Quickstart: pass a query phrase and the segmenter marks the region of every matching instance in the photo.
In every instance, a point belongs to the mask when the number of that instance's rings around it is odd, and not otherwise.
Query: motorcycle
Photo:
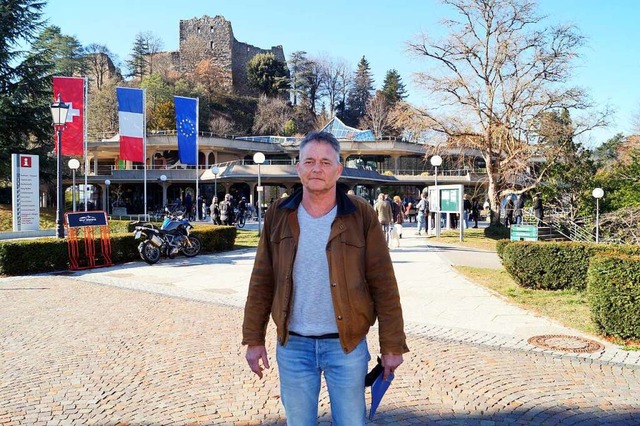
[[[135,226],[134,234],[134,238],[142,240],[138,246],[139,253],[144,261],[152,265],[158,262],[162,254],[171,259],[181,252],[187,257],[193,257],[199,254],[201,250],[201,242],[197,237],[190,235],[190,231],[193,227],[188,220],[177,214],[166,214],[165,218],[160,228],[158,228],[151,224],[146,223]]]

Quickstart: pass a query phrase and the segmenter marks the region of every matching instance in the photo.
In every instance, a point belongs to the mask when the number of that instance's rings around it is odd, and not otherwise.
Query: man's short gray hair
[[[310,132],[304,137],[300,143],[299,149],[301,152],[308,143],[313,141],[323,143],[327,143],[333,148],[337,155],[337,160],[339,164],[340,160],[340,144],[338,140],[331,133],[325,132]]]

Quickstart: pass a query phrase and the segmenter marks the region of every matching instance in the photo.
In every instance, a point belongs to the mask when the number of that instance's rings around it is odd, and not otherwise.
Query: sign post
[[[39,188],[39,156],[35,155],[17,154],[12,154],[12,197],[13,219],[13,231],[17,232],[22,231],[38,231],[40,227]]]

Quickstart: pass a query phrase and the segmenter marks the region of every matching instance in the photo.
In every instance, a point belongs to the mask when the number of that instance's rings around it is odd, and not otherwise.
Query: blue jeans
[[[417,232],[420,233],[423,229],[428,232],[427,227],[425,221],[425,214],[423,213],[418,213],[417,217],[418,227],[418,228]]]
[[[319,339],[290,335],[286,346],[277,345],[276,354],[280,378],[281,396],[287,418],[287,424],[295,426],[317,426],[318,401],[321,384],[321,374],[324,373],[330,399],[333,425],[364,425],[366,413],[364,382],[370,358],[366,339],[363,339],[353,351],[347,354],[343,350],[339,339]]]

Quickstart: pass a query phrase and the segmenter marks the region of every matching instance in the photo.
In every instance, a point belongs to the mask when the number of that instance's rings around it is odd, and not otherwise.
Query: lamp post
[[[166,187],[165,182],[166,184],[167,176],[163,174],[159,176],[159,178],[162,188],[162,206],[163,212],[165,208],[166,210],[167,202],[167,196],[166,198],[167,192]]]
[[[210,170],[213,175],[214,175],[214,196],[216,199],[218,195],[217,192],[217,176],[220,172],[220,168],[216,165],[213,165]]]
[[[431,165],[434,166],[435,170],[434,181],[435,179],[436,207],[436,219],[435,221],[436,237],[440,237],[440,224],[441,220],[440,213],[440,195],[438,191],[438,179],[437,181],[438,168],[442,163],[442,158],[438,155],[433,155],[430,160]]]
[[[62,190],[62,141],[61,141],[63,129],[66,123],[69,106],[62,101],[59,93],[56,101],[52,103],[50,107],[54,126],[57,132],[57,141],[56,145],[57,161],[57,201],[56,224],[56,234],[57,238],[64,238],[63,214],[64,206],[64,200]]]
[[[603,197],[604,196],[604,192],[602,188],[596,188],[592,191],[592,195],[596,200],[596,243],[599,243],[599,199]]]
[[[261,185],[261,164],[263,164],[265,160],[265,156],[262,152],[258,152],[253,155],[253,159],[254,163],[258,164],[258,184],[257,188],[258,194],[258,229],[259,237],[261,234],[261,218],[262,196],[263,188]]]
[[[109,187],[111,183],[112,182],[108,179],[105,180],[106,190],[106,209],[107,217],[109,214]]]
[[[76,170],[79,168],[80,164],[79,160],[75,159],[70,159],[68,163],[68,167],[72,170],[72,198],[73,212],[76,212]]]

